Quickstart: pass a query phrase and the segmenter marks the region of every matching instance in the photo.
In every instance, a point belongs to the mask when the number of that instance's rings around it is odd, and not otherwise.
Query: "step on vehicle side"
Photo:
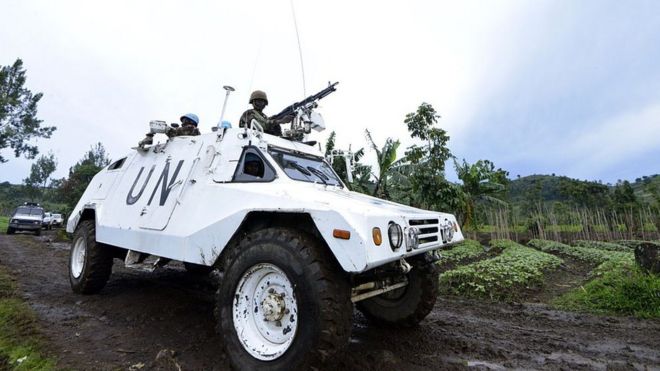
[[[433,262],[439,249],[462,241],[463,237],[453,215],[417,209],[349,191],[316,147],[266,134],[254,120],[251,128],[221,128],[215,132],[196,136],[174,136],[163,143],[139,147],[96,174],[67,221],[67,232],[73,233],[69,277],[74,292],[90,295],[101,290],[109,278],[114,257],[122,259],[127,266],[153,270],[172,260],[183,261],[187,269],[201,274],[216,269],[223,272],[216,299],[217,330],[223,334],[226,351],[234,369],[306,369],[334,359],[347,346],[350,334],[353,303],[375,323],[396,326],[414,326],[432,310],[437,294],[437,273]],[[309,133],[309,114],[311,108],[299,109],[290,130]],[[164,122],[151,122],[153,132],[162,132]]]

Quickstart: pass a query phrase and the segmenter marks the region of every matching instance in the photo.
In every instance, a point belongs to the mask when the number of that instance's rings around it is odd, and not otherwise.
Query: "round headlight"
[[[403,231],[400,225],[390,221],[388,229],[388,236],[390,245],[393,250],[400,248],[403,242]]]

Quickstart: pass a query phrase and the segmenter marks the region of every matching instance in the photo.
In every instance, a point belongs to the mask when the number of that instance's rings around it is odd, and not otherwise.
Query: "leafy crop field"
[[[621,244],[608,242],[596,241],[590,241],[578,240],[573,242],[574,245],[580,247],[585,247],[602,249],[612,251],[627,252],[631,252],[632,248]]]
[[[535,239],[528,242],[528,245],[534,248],[545,252],[567,256],[580,260],[596,264],[600,264],[610,259],[627,258],[633,259],[632,250],[627,252],[609,251],[598,248],[577,246],[572,246],[553,241]]]
[[[517,298],[521,290],[542,286],[544,271],[556,269],[562,262],[561,258],[523,246],[509,240],[495,240],[491,242],[492,248],[502,251],[498,256],[455,268],[440,275],[440,285],[444,293],[474,297],[486,297],[500,300]]]
[[[466,240],[462,243],[449,250],[442,253],[443,263],[457,264],[463,261],[476,258],[484,254],[485,250],[483,246],[476,241],[472,240]]]
[[[609,243],[597,241],[576,241],[573,246],[554,241],[534,239],[526,247],[509,240],[491,240],[490,249],[485,249],[476,241],[468,240],[443,253],[443,259],[438,263],[442,267],[452,267],[439,275],[441,294],[496,300],[524,300],[535,293],[545,298],[544,302],[565,310],[594,312],[599,314],[622,315],[656,318],[660,317],[660,276],[644,273],[635,263],[633,250],[641,241],[625,241],[621,243]],[[549,291],[549,296],[540,294],[547,290],[549,282],[561,286],[568,286],[564,290]],[[559,284],[552,281],[563,275],[572,276],[571,285]],[[471,259],[472,263],[460,264]]]

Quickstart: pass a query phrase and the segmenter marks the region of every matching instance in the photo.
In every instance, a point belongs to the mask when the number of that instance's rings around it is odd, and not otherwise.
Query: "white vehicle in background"
[[[453,215],[414,208],[349,191],[316,147],[264,133],[254,120],[250,128],[222,128],[210,134],[171,137],[164,143],[138,147],[126,156],[112,163],[95,176],[68,219],[67,232],[73,233],[69,277],[73,292],[88,294],[99,292],[109,279],[114,258],[122,259],[126,266],[154,270],[173,260],[181,261],[192,272],[218,270],[223,273],[216,300],[217,330],[224,335],[224,345],[233,367],[240,369],[306,369],[339,356],[350,337],[353,302],[370,319],[377,323],[404,326],[416,325],[431,311],[436,300],[438,280],[435,262],[439,250],[462,241],[463,236]],[[319,114],[311,115],[312,106],[295,107],[296,117],[288,133],[306,133],[323,126]],[[164,122],[151,122],[152,133],[162,133],[170,130]]]
[[[45,212],[42,221],[42,227],[45,229],[50,230],[52,227],[52,214],[49,212]]]
[[[44,211],[43,209],[39,204],[30,202],[25,202],[24,204],[16,208],[12,214],[6,232],[8,234],[13,234],[17,231],[33,231],[38,237],[41,233]]]
[[[63,220],[62,214],[54,213],[50,216],[52,217],[51,225],[55,227],[60,227],[62,226],[64,221]]]

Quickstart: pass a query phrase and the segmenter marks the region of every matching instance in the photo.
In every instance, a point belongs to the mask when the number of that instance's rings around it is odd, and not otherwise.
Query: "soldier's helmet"
[[[268,101],[267,96],[265,92],[260,90],[255,90],[250,96],[250,98],[249,103],[252,104],[254,100],[259,99],[265,100],[267,105],[268,103]]]
[[[190,113],[184,114],[186,115],[181,116],[180,120],[183,121],[185,117],[186,118],[193,122],[195,126],[198,126],[199,120],[198,116],[196,114]]]

